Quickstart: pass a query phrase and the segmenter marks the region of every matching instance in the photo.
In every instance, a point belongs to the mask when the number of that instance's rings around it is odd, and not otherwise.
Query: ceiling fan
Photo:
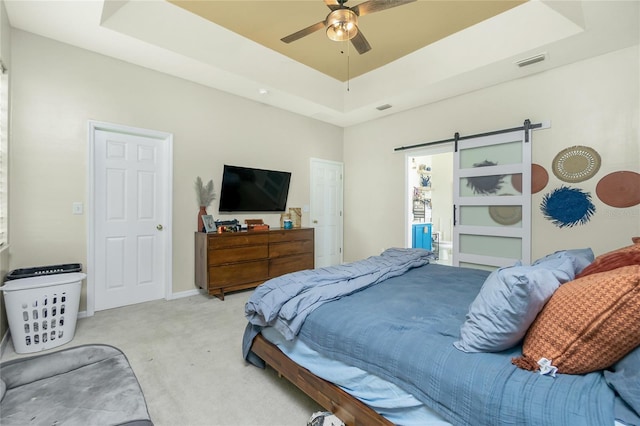
[[[350,40],[360,55],[372,49],[370,45],[360,30],[357,25],[359,17],[376,12],[410,3],[417,0],[369,0],[350,8],[344,5],[348,0],[323,0],[331,11],[324,20],[289,35],[280,40],[286,43],[290,43],[326,27],[326,34],[331,40],[338,41]]]

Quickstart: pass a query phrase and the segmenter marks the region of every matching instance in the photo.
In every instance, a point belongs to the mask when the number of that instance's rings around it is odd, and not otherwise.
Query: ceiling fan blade
[[[333,11],[341,8],[342,7],[340,3],[336,0],[324,0],[325,3],[327,7]]]
[[[359,4],[351,8],[358,16],[362,16],[376,12],[399,6],[410,3],[417,0],[369,0]]]
[[[324,20],[319,22],[301,30],[282,38],[281,41],[286,43],[290,43],[308,35],[321,29],[325,27]]]
[[[360,30],[358,28],[358,31],[356,35],[351,39],[351,41],[354,47],[355,47],[359,54],[363,54],[371,50],[371,47],[369,43],[364,36]]]

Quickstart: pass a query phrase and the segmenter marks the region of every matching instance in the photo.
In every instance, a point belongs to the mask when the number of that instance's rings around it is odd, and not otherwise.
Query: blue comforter
[[[321,305],[367,287],[371,286],[392,277],[401,275],[410,269],[428,264],[434,256],[431,250],[392,248],[386,250],[379,256],[375,256],[356,262],[340,265],[291,273],[269,280],[256,289],[245,306],[245,315],[251,324],[258,327],[273,326],[289,340],[294,338],[308,315]]]
[[[614,421],[614,392],[608,386],[601,372],[584,375],[559,375],[555,378],[521,370],[511,364],[510,359],[521,354],[521,347],[516,347],[500,353],[463,353],[453,346],[468,309],[489,272],[484,271],[431,264],[410,271],[399,277],[391,278],[372,287],[320,306],[307,316],[298,337],[313,349],[323,354],[371,372],[401,387],[457,425],[612,425]]]

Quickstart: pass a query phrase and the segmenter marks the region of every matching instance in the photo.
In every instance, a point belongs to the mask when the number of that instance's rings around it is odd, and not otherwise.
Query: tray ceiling
[[[422,0],[360,17],[359,24],[373,48],[362,56],[342,43],[330,41],[321,30],[286,46],[280,38],[324,19],[329,10],[322,0],[200,0],[191,2],[155,0],[103,0],[83,1],[61,0],[3,0],[12,27],[210,87],[258,102],[343,127],[347,127],[572,63],[639,44],[640,1],[620,0],[534,0],[525,2],[502,0]],[[349,0],[351,7],[363,1]],[[522,61],[531,62],[529,66],[518,66]]]
[[[358,21],[359,28],[371,45],[373,49],[360,56],[349,42],[332,42],[322,29],[290,44],[282,43],[281,38],[325,19],[330,10],[322,0],[238,1],[194,1],[170,0],[171,3],[303,64],[343,82],[371,71],[444,38],[524,3],[527,0],[513,1],[504,0],[492,1],[417,1],[360,17]],[[349,0],[345,5],[351,7],[364,2]]]

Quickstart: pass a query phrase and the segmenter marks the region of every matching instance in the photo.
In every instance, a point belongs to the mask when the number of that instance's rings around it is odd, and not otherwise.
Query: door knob
[[[316,224],[319,222],[317,220],[313,220],[313,223]]]
[[[163,226],[160,224],[159,223],[156,227],[158,231],[159,229],[159,231],[163,230]]]

